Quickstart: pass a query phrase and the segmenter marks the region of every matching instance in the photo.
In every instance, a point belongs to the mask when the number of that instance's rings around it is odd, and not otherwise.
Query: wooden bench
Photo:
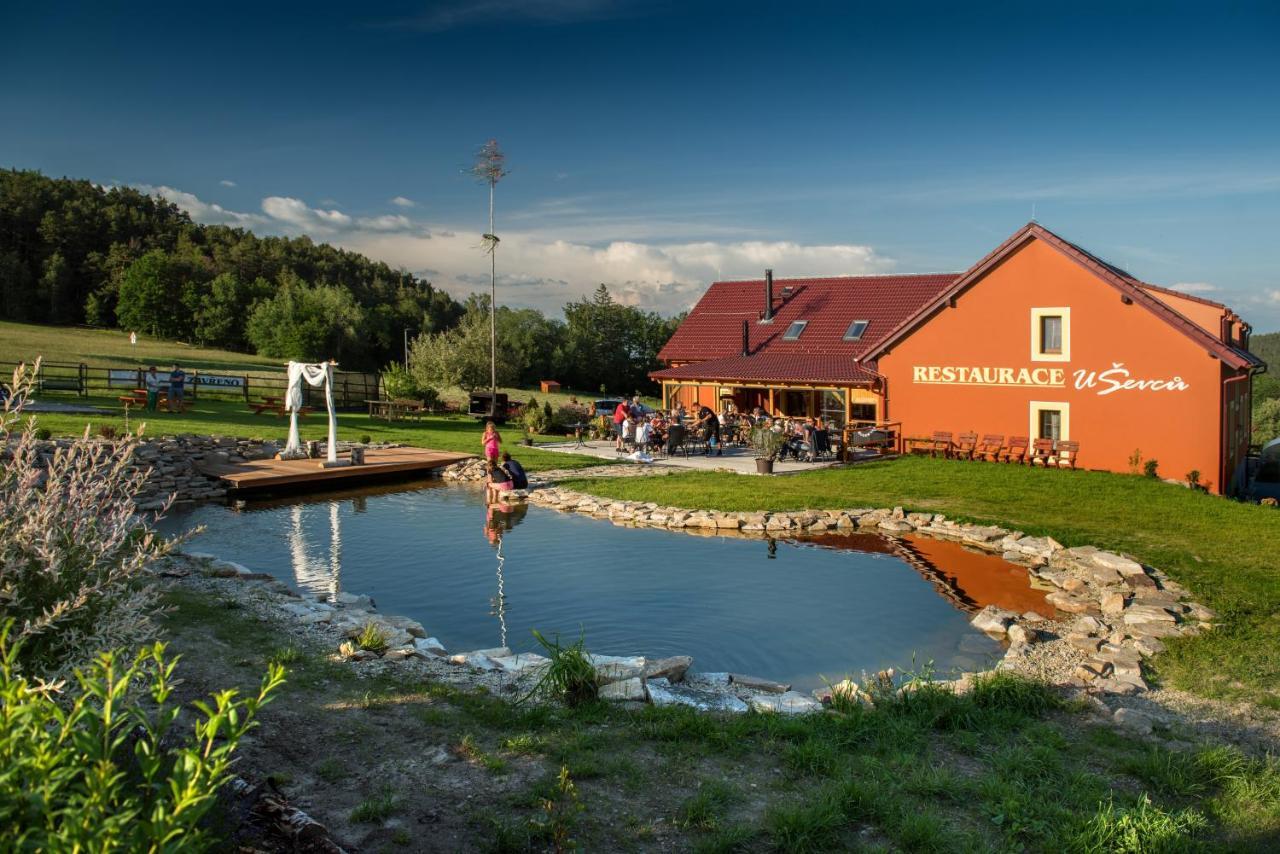
[[[1046,438],[1038,438],[1033,441],[1030,455],[1028,459],[1028,464],[1032,466],[1039,464],[1047,467],[1053,464],[1055,440]]]
[[[973,460],[976,452],[978,439],[976,432],[968,432],[958,434],[952,453],[952,456],[957,459]]]
[[[269,411],[281,418],[286,416],[290,413],[282,397],[263,397],[261,403],[249,403],[250,408],[255,416]],[[313,411],[310,406],[302,406],[297,413],[301,418]]]
[[[985,434],[975,448],[974,458],[979,459],[983,459],[994,462],[998,460],[1000,453],[1003,448],[1004,438],[1004,434]]]
[[[1008,446],[1000,453],[998,458],[999,462],[1012,463],[1020,464],[1025,461],[1029,446],[1030,439],[1025,436],[1014,436],[1009,439]]]

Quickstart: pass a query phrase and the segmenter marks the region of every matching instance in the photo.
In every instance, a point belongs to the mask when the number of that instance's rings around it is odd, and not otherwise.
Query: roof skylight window
[[[862,338],[869,324],[868,320],[854,320],[850,325],[843,337],[843,341],[857,341]]]
[[[796,340],[800,337],[807,325],[808,320],[796,320],[791,323],[783,336],[783,340]]]

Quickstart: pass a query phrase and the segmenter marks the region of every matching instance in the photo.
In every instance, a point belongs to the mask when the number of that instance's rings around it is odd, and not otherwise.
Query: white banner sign
[[[134,388],[139,387],[139,372],[136,370],[119,370],[113,369],[108,371],[108,387],[119,387]]]
[[[242,376],[221,376],[217,375],[197,374],[193,380],[193,384],[197,385],[217,388],[238,389],[242,389],[245,384],[245,378]]]

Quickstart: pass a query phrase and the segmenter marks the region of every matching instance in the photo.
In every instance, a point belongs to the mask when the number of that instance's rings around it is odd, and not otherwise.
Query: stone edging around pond
[[[1216,615],[1208,608],[1189,601],[1187,590],[1160,571],[1121,555],[1088,546],[1066,548],[1049,537],[1032,537],[997,526],[960,523],[934,513],[905,513],[902,507],[790,512],[725,512],[660,506],[656,503],[613,500],[552,486],[531,490],[527,501],[548,508],[608,519],[617,525],[661,528],[711,536],[793,537],[806,534],[868,532],[898,536],[909,533],[953,541],[1028,567],[1034,585],[1051,591],[1045,599],[1071,621],[1052,621],[1032,611],[1021,615],[989,605],[971,619],[973,626],[1010,646],[996,667],[1047,677],[1056,684],[1115,694],[1132,694],[1149,688],[1141,673],[1141,660],[1165,649],[1161,638],[1192,635],[1211,627]]]
[[[990,605],[972,617],[972,625],[1010,646],[995,667],[1041,677],[1063,687],[1110,694],[1131,694],[1148,689],[1141,672],[1141,659],[1164,649],[1160,638],[1193,634],[1211,627],[1212,611],[1186,600],[1186,590],[1161,572],[1123,556],[1086,546],[1067,549],[1048,537],[1036,538],[999,527],[958,523],[938,514],[906,513],[902,508],[758,513],[732,513],[664,507],[651,503],[614,501],[538,483],[533,491],[511,493],[511,497],[565,512],[583,513],[628,526],[647,526],[714,536],[788,537],[809,533],[867,531],[895,536],[910,533],[952,540],[1026,566],[1035,583],[1053,588],[1046,600],[1073,618],[1068,622],[1051,620],[1034,612],[1019,615]],[[352,662],[424,660],[469,671],[472,681],[512,691],[533,684],[549,660],[535,653],[514,654],[507,647],[451,653],[419,623],[405,617],[381,615],[370,597],[343,591],[333,602],[307,600],[272,577],[207,554],[189,553],[209,576],[263,582],[254,586],[271,597],[277,614],[322,632],[330,644],[351,639],[371,622],[387,637],[388,648],[382,653],[345,647]],[[833,690],[870,703],[867,687],[847,679],[809,696],[778,683],[738,674],[693,672],[687,655],[655,660],[639,656],[593,655],[605,700],[687,706],[706,711],[805,713],[822,709]],[[957,691],[967,690],[974,674],[964,674],[949,683]],[[894,674],[884,670],[869,679],[882,687]]]

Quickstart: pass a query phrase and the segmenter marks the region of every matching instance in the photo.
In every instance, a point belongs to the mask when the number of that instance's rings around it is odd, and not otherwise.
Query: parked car
[[[622,399],[613,398],[611,399],[602,399],[594,401],[594,412],[596,416],[612,416]],[[637,406],[640,412],[647,415],[656,411],[652,408],[640,402]]]

